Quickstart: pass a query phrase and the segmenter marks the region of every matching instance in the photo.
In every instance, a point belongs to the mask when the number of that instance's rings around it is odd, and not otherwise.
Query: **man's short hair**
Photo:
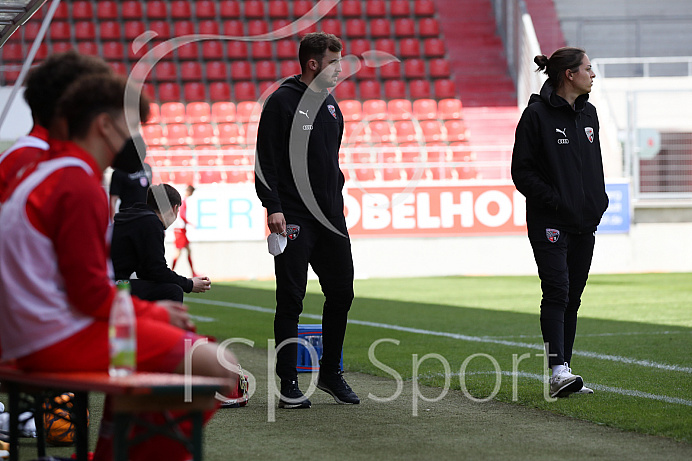
[[[343,47],[339,38],[332,34],[322,32],[307,33],[300,41],[299,50],[299,60],[302,71],[305,71],[307,63],[310,59],[315,59],[321,62],[322,59],[325,55],[327,50],[334,52],[342,51]]]
[[[116,116],[124,111],[124,97],[127,86],[127,80],[122,76],[113,73],[109,74],[91,74],[78,79],[70,85],[58,102],[58,111],[67,121],[69,138],[85,137],[95,116],[105,112]],[[139,112],[141,121],[145,122],[149,116],[150,107],[148,98],[142,93],[139,103]]]
[[[147,191],[147,206],[152,210],[161,213],[166,212],[169,203],[171,208],[177,206],[181,206],[182,202],[181,196],[175,188],[168,184],[164,183],[150,186]],[[168,200],[164,200],[164,195]]]
[[[79,78],[89,74],[108,74],[113,72],[111,67],[102,58],[80,54],[73,50],[51,55],[41,64],[30,70],[27,77],[24,98],[29,106],[35,119],[41,126],[48,128],[56,112],[57,102],[69,85]]]

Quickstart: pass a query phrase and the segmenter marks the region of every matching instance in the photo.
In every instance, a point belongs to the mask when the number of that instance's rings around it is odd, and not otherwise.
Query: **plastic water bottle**
[[[135,372],[136,368],[136,319],[130,293],[130,288],[129,281],[119,281],[117,284],[117,291],[110,311],[109,330],[110,361],[109,372],[111,377],[127,376]]]

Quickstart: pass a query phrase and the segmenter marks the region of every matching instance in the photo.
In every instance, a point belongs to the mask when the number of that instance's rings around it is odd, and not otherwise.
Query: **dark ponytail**
[[[585,54],[584,50],[580,48],[570,47],[564,47],[557,50],[548,58],[544,55],[537,55],[533,60],[538,67],[537,72],[543,71],[547,76],[554,89],[559,89],[563,84],[566,70],[571,70],[577,72]]]

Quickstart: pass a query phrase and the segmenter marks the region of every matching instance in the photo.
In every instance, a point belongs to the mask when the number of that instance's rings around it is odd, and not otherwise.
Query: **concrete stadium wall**
[[[536,270],[529,242],[524,234],[515,236],[401,239],[356,239],[352,241],[356,278],[364,278],[467,275],[536,275]],[[692,234],[692,223],[644,223],[632,225],[629,234],[598,234],[591,273],[688,272],[692,272],[692,241],[686,237]],[[191,244],[195,269],[217,281],[239,279],[273,279],[273,260],[266,250],[266,242],[206,242]],[[184,256],[175,268],[178,273],[190,276],[187,262]],[[167,244],[167,257],[170,263],[173,253],[173,244]]]

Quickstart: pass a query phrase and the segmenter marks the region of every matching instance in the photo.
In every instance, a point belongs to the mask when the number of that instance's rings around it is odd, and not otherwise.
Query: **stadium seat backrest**
[[[438,113],[438,106],[436,101],[432,99],[415,99],[412,106],[414,117],[419,120],[428,120],[437,119]]]
[[[201,101],[197,101],[195,102],[191,102],[186,105],[186,118],[189,123],[206,123],[211,121],[211,114],[210,107],[209,103]]]
[[[259,120],[259,116],[261,108],[257,101],[243,101],[236,104],[236,120],[243,123],[247,123],[251,121],[255,122]]]
[[[162,122],[167,124],[174,123],[180,123],[184,122],[186,117],[185,112],[185,105],[180,102],[166,102],[161,105],[161,118]]]
[[[387,109],[389,116],[389,120],[403,120],[410,119],[412,115],[412,105],[410,100],[404,99],[392,99],[387,104]]]
[[[370,120],[385,120],[387,117],[387,104],[384,100],[378,99],[370,99],[363,102],[363,115],[365,119]]]
[[[212,104],[211,109],[211,121],[216,123],[233,122],[235,121],[235,103],[228,101],[220,101]]]

